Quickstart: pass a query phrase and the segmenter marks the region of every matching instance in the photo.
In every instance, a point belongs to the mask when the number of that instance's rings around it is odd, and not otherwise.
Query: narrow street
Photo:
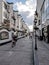
[[[49,0],[0,0],[0,65],[49,65]]]
[[[30,39],[27,37],[20,39],[16,42],[16,46],[12,48],[11,49],[11,44],[13,43],[9,43],[5,45],[1,46],[0,47],[0,65],[33,65],[33,61],[32,58],[33,60],[32,55],[32,43],[31,39]]]
[[[11,43],[5,44],[6,45],[0,46],[0,65],[33,65],[33,63],[34,63],[34,65],[49,65],[49,44],[45,43],[44,41],[40,41],[37,39],[37,47],[39,48],[37,50],[33,49],[35,47],[35,41],[34,41],[35,39],[33,38],[33,43],[31,38],[26,37],[18,40],[18,41],[16,42],[16,46],[12,48],[11,46],[12,45],[12,42]],[[34,60],[33,60],[33,51],[32,50],[34,50]],[[32,44],[34,45],[32,48]],[[34,62],[33,61],[34,61]]]

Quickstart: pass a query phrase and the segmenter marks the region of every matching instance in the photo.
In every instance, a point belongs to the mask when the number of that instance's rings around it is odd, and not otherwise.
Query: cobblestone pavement
[[[0,65],[33,65],[32,54],[32,42],[27,36],[26,38],[20,39],[18,40],[15,47],[13,48],[11,48],[11,44],[13,43],[9,43],[5,45],[1,46],[0,47]]]
[[[36,52],[38,56],[38,59],[39,65],[49,65],[49,44],[45,43],[46,42],[42,41],[37,40],[38,50]]]

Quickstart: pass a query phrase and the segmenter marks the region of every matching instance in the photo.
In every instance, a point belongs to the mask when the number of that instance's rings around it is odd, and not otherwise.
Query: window
[[[47,0],[47,4],[46,4],[48,8],[49,4],[49,0]]]
[[[49,5],[49,0],[45,0],[44,5],[44,10],[46,10]]]
[[[46,10],[46,4],[47,4],[46,0],[45,0],[44,5],[44,10]]]
[[[8,13],[4,12],[4,17],[7,18],[7,14]]]
[[[10,13],[10,6],[8,4],[7,8],[7,12]]]
[[[9,36],[8,32],[3,31],[3,32],[0,33],[0,40],[8,39],[9,37]]]
[[[4,6],[6,10],[7,8],[7,6],[5,2],[4,1]]]
[[[43,4],[41,11],[42,15],[44,12],[44,6]]]

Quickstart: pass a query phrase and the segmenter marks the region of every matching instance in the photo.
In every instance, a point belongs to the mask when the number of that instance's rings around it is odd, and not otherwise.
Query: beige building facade
[[[24,23],[23,25],[23,19],[21,15],[20,15],[18,11],[13,10],[13,3],[12,2],[10,3],[5,0],[0,0],[0,26],[4,26],[5,28],[9,28],[10,29],[15,28],[16,31],[17,29],[21,31],[23,31],[23,27]],[[15,25],[14,26],[14,24],[15,24]]]
[[[0,26],[2,26],[7,29],[9,29],[13,28],[14,24],[14,20],[12,19],[13,13],[13,3],[9,3],[5,1],[7,0],[1,0],[3,1],[0,0]]]

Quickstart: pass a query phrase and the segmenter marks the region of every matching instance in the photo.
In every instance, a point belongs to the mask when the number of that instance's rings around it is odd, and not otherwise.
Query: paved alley
[[[19,39],[17,42],[15,47],[11,48],[11,44],[13,43],[9,43],[5,45],[1,46],[0,47],[0,65],[33,65],[33,61],[32,58],[33,60],[32,55],[32,43],[31,39],[27,38],[29,37],[24,37],[26,38]]]

